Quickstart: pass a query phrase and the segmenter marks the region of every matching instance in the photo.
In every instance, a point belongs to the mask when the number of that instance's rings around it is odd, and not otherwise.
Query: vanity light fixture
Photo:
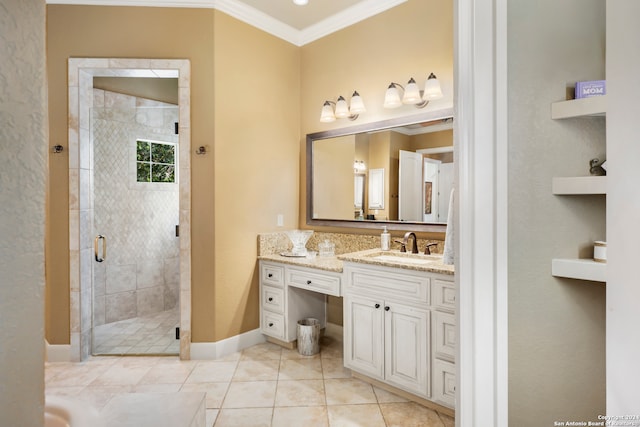
[[[293,0],[293,3],[297,5],[302,6],[306,5],[308,2],[308,0]]]
[[[365,172],[366,168],[364,161],[360,160],[355,160],[354,163],[353,167],[354,169],[354,173],[361,173]]]
[[[440,84],[434,73],[430,73],[426,82],[424,91],[420,90],[414,79],[411,77],[406,86],[406,87],[394,82],[390,83],[386,92],[383,106],[386,108],[397,108],[404,104],[410,105],[414,105],[418,108],[424,108],[430,101],[442,98],[443,96]],[[401,99],[400,94],[398,87],[403,90],[403,95]]]
[[[325,123],[333,122],[338,118],[347,118],[352,121],[357,119],[360,113],[367,112],[361,97],[356,90],[354,92],[351,99],[351,105],[349,106],[343,96],[339,96],[336,102],[325,100],[321,113],[320,121]],[[335,105],[335,111],[333,106],[331,105]]]

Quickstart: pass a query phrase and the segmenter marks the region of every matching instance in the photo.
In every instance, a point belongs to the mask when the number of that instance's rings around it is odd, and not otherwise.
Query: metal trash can
[[[320,325],[319,320],[312,318],[305,318],[297,322],[297,346],[299,354],[307,356],[311,356],[317,354],[319,351]]]

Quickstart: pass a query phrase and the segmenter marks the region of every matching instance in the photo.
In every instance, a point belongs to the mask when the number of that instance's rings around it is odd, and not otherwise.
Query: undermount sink
[[[405,253],[399,252],[395,253],[383,252],[377,252],[369,255],[368,258],[374,259],[380,261],[404,264],[425,265],[438,262],[442,262],[442,255],[428,255]]]
[[[383,251],[379,249],[371,249],[362,251],[338,255],[338,260],[355,263],[374,265],[385,267],[425,271],[447,274],[454,274],[454,269],[452,265],[447,265],[443,264],[443,254],[437,254],[427,255],[419,253],[417,254],[402,252],[395,250]]]
[[[390,262],[413,264],[429,264],[437,261],[433,259],[416,258],[400,256],[390,255],[378,255],[371,258],[378,260]]]

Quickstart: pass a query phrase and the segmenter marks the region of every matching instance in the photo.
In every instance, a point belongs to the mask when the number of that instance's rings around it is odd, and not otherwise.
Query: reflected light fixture
[[[302,6],[306,5],[308,2],[308,0],[293,0],[293,3],[297,5]]]
[[[397,83],[391,82],[386,91],[383,107],[387,108],[396,108],[402,105],[414,105],[418,108],[423,108],[432,100],[436,100],[442,98],[443,96],[440,84],[434,73],[430,73],[426,82],[424,91],[420,90],[415,80],[411,77],[405,88]],[[403,95],[401,99],[398,88],[403,89]]]
[[[361,97],[356,90],[354,92],[351,99],[350,106],[348,105],[346,100],[343,96],[339,96],[336,102],[330,101],[325,101],[322,108],[320,120],[321,122],[326,123],[332,122],[339,118],[347,118],[352,121],[357,119],[362,112],[367,112]]]

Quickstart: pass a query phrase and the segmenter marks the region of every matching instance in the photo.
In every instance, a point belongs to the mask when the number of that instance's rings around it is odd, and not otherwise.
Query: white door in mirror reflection
[[[454,167],[453,169],[454,163],[440,163],[438,191],[439,208],[438,210],[439,214],[437,222],[446,222],[448,218],[449,198],[453,187]]]
[[[425,157],[422,154],[400,150],[399,161],[399,185],[398,189],[399,219],[403,221],[415,221],[432,223],[447,222],[448,196],[453,185],[453,163],[443,163],[442,161]]]
[[[440,204],[438,195],[440,186],[439,177],[441,161],[427,158],[424,158],[424,207],[424,222],[438,222],[439,206]]]
[[[385,191],[384,176],[384,168],[379,168],[375,169],[369,169],[369,194],[368,192],[369,199],[368,208],[373,210],[380,209],[385,209],[385,204],[384,195]]]
[[[398,217],[400,221],[423,221],[422,204],[423,196],[423,155],[418,153],[400,150],[399,155],[398,212]]]

